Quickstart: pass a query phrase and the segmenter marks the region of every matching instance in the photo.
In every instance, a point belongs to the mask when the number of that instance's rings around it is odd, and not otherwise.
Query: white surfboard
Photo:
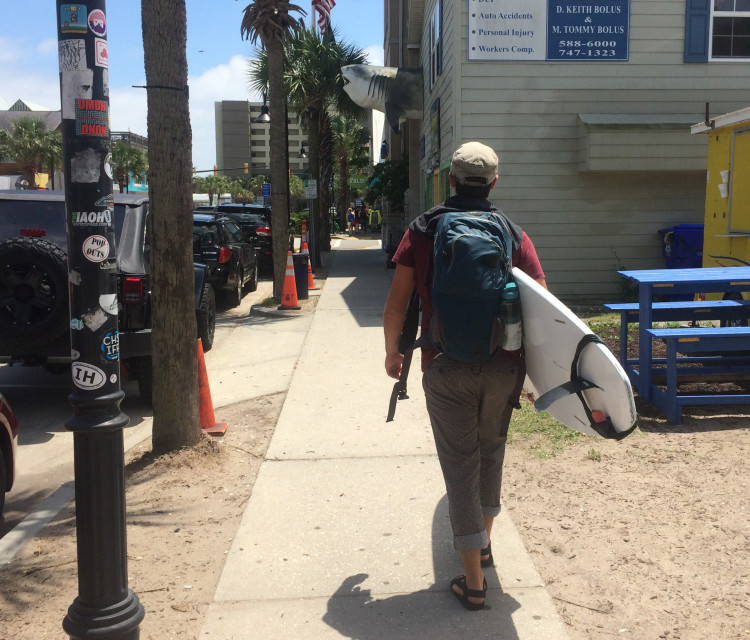
[[[583,337],[594,334],[576,315],[554,296],[518,268],[513,268],[513,276],[519,290],[523,316],[523,336],[527,373],[526,389],[537,399],[571,380],[571,367],[579,343]],[[593,342],[582,349],[578,364],[578,375],[596,386],[582,391],[589,408],[597,418],[608,417],[617,434],[627,434],[638,420],[630,381],[618,361],[605,345]],[[546,399],[560,395],[545,410],[552,416],[569,427],[586,434],[601,435],[590,426],[590,421],[578,395],[560,392],[552,392]]]

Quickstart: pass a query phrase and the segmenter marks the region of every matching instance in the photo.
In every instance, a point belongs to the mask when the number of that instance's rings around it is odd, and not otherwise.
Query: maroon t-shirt
[[[429,328],[432,311],[431,286],[432,278],[432,264],[433,238],[429,235],[419,233],[410,227],[403,237],[393,257],[393,261],[404,266],[414,268],[415,283],[422,305],[421,332],[425,333]],[[545,277],[534,246],[530,238],[523,231],[520,246],[512,255],[512,265],[519,268],[536,281]],[[422,347],[422,371],[426,370],[438,354],[436,350],[430,347]]]

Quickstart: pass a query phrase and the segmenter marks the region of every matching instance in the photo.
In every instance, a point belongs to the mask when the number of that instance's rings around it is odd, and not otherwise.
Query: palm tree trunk
[[[272,238],[273,248],[274,280],[274,297],[281,299],[283,291],[289,240],[287,200],[288,186],[287,155],[288,143],[286,137],[286,94],[283,79],[283,65],[284,55],[283,44],[276,39],[265,43],[268,56],[269,74],[269,107],[271,118],[269,136],[270,149]]]
[[[311,173],[311,177],[317,181],[318,185],[318,194],[320,194],[320,133],[319,116],[318,112],[314,111],[309,114],[308,125],[309,146],[310,150],[309,157],[309,168]],[[319,210],[320,208],[320,198],[312,200],[313,211],[310,211],[310,217],[315,216],[314,225],[314,239],[311,258],[313,267],[317,267],[321,265],[321,239]]]
[[[333,174],[333,135],[330,118],[327,111],[322,111],[321,126],[320,172],[321,176],[320,197],[321,235],[321,249],[329,253],[331,249],[330,242],[330,215],[329,215],[331,200],[330,193],[330,181]]]
[[[194,280],[192,261],[192,189],[191,133],[187,92],[182,89],[187,86],[186,34],[186,0],[142,0],[142,17],[145,69],[148,88],[148,158],[151,169],[149,189],[152,231],[152,255],[159,257],[151,261],[153,312],[152,352],[154,415],[152,440],[154,453],[163,453],[194,444],[202,437],[199,416]]]

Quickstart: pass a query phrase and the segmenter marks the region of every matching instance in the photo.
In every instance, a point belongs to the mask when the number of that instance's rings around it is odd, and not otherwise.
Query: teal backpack
[[[507,220],[499,212],[472,211],[468,212],[446,212],[439,217],[435,229],[433,254],[432,308],[429,336],[430,344],[450,358],[466,362],[480,362],[488,360],[501,348],[504,328],[500,315],[502,290],[506,283],[512,280],[512,235]]]

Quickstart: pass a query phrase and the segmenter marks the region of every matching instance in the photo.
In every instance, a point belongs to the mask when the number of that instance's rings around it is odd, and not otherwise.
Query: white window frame
[[[713,52],[714,22],[716,18],[727,17],[740,17],[750,20],[750,10],[744,11],[739,11],[735,9],[727,11],[721,11],[714,8],[715,4],[714,0],[711,0],[711,10],[709,34],[709,56],[708,60],[712,62],[746,62],[750,60],[750,56],[744,57],[730,57],[722,56],[714,57]]]
[[[441,17],[440,12],[441,0],[436,0],[435,7],[429,21],[429,54],[430,58],[429,63],[429,88],[432,89],[436,82],[439,76],[438,69],[440,65],[438,64],[441,53],[440,49],[442,36],[441,29]]]

